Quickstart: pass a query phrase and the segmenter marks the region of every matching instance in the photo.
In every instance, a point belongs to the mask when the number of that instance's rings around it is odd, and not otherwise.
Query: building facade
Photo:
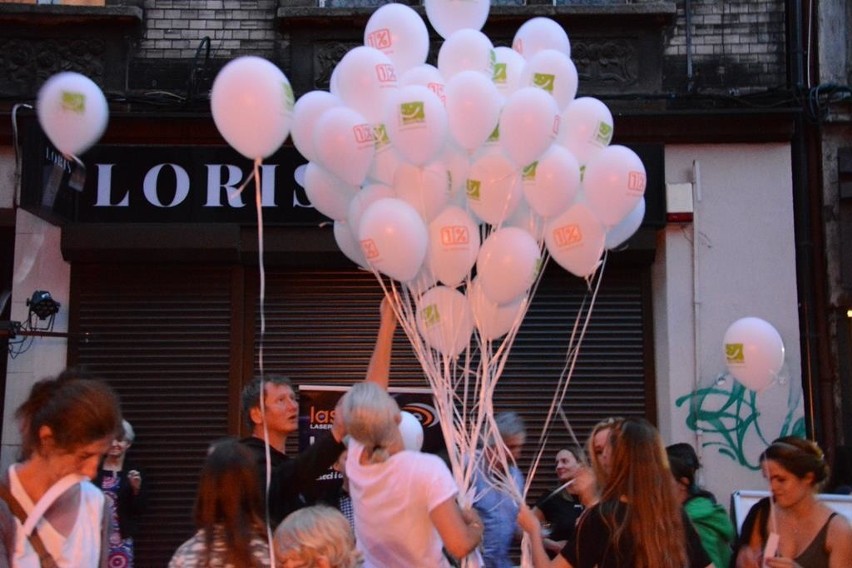
[[[194,478],[209,440],[240,431],[238,390],[258,369],[260,279],[265,282],[264,368],[291,375],[299,384],[350,384],[364,374],[375,330],[381,288],[337,249],[329,221],[313,209],[292,173],[304,160],[289,142],[269,159],[272,204],[264,211],[264,272],[258,263],[258,227],[248,198],[241,207],[210,207],[215,188],[246,181],[252,165],[227,146],[212,121],[208,100],[212,82],[221,66],[241,54],[265,57],[286,72],[297,97],[314,89],[328,90],[333,67],[348,50],[363,43],[363,29],[378,3],[354,1],[257,0],[253,1],[106,1],[103,6],[0,4],[0,227],[3,237],[2,287],[11,293],[0,320],[29,323],[34,291],[47,290],[60,305],[47,333],[44,320],[32,320],[33,335],[12,334],[5,371],[2,464],[13,461],[18,439],[12,415],[34,381],[71,365],[85,366],[113,383],[137,432],[136,457],[151,471],[152,503],[138,543],[142,565],[158,565],[188,535]],[[610,255],[563,406],[566,419],[553,425],[533,487],[537,491],[553,482],[550,461],[558,446],[585,437],[596,420],[612,415],[639,414],[657,423],[667,443],[692,442],[704,458],[704,484],[725,502],[731,491],[766,488],[756,464],[761,449],[778,434],[813,435],[827,450],[850,441],[848,355],[843,229],[849,120],[848,91],[850,41],[837,11],[848,9],[843,2],[681,0],[673,2],[591,0],[580,2],[494,2],[483,30],[495,45],[510,45],[518,26],[536,15],[552,18],[567,30],[579,76],[579,94],[603,100],[614,113],[614,142],[630,146],[641,156],[648,172],[646,221],[626,245]],[[523,466],[530,467],[548,405],[565,376],[565,358],[573,325],[590,299],[588,284],[551,264],[545,272],[495,394],[495,407],[520,410],[532,428]],[[110,103],[110,125],[100,142],[82,157],[87,172],[82,191],[73,190],[72,171],[58,171],[31,106],[42,82],[60,70],[77,70],[100,84]],[[727,374],[721,339],[730,323],[745,316],[763,317],[779,331],[785,344],[785,364],[776,382],[759,394],[742,388]],[[400,333],[392,377],[394,384],[423,387],[422,372]],[[433,64],[442,39],[431,29]],[[840,86],[827,94],[823,82]]]

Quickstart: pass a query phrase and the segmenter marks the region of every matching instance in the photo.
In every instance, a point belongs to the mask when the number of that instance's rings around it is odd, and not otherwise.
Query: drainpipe
[[[827,305],[826,296],[827,290],[822,227],[821,143],[818,129],[806,123],[804,112],[799,112],[794,116],[795,130],[791,146],[792,158],[798,293],[800,325],[800,346],[802,354],[802,383],[804,395],[805,413],[809,436],[818,441],[826,453],[832,454],[835,444],[833,391],[834,377],[831,368],[828,344]],[[801,0],[787,0],[787,23],[788,82],[797,95],[805,93],[811,86],[805,84],[805,64],[801,31],[811,23],[803,18]]]

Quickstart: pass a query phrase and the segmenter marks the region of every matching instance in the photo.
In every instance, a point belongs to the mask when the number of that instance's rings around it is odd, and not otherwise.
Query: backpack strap
[[[33,548],[39,556],[40,562],[42,568],[59,568],[55,560],[46,548],[39,535],[37,530],[33,530],[28,536],[28,540]],[[23,525],[26,525],[27,515],[19,501],[13,496],[8,486],[4,483],[0,483],[0,499],[6,502],[12,512]]]

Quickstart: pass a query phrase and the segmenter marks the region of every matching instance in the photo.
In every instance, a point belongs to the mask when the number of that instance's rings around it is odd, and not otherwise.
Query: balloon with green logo
[[[733,322],[726,331],[723,338],[723,345],[725,360],[728,370],[741,384],[754,391],[761,391],[775,381],[784,364],[785,350],[782,338],[774,326],[765,320],[757,317],[744,317]]]
[[[36,103],[36,112],[40,124],[51,143],[62,153],[68,155],[79,155],[97,142],[105,131],[108,121],[108,106],[104,95],[100,88],[88,77],[74,72],[63,72],[50,77],[40,89]]]

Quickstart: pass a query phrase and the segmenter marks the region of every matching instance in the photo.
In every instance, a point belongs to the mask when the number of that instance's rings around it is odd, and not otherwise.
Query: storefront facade
[[[582,442],[595,421],[613,415],[644,415],[657,424],[667,442],[693,442],[703,450],[707,486],[723,499],[733,490],[764,487],[754,460],[768,438],[814,428],[814,392],[802,387],[810,373],[802,361],[797,220],[798,171],[795,111],[761,109],[677,108],[651,96],[632,101],[629,92],[662,93],[671,59],[663,57],[662,40],[683,17],[676,5],[641,3],[633,7],[540,9],[575,27],[575,59],[584,62],[587,94],[609,100],[615,114],[615,142],[635,148],[648,169],[647,214],[643,227],[622,249],[608,254],[600,289],[563,408],[569,423],[555,422],[531,496],[552,482],[551,455],[575,436]],[[107,377],[121,394],[125,412],[137,430],[136,458],[150,470],[153,506],[139,543],[149,562],[160,563],[188,533],[195,475],[209,440],[241,431],[238,391],[257,371],[260,345],[258,227],[251,193],[229,200],[227,190],[247,180],[251,164],[225,145],[203,103],[190,108],[159,110],[132,104],[114,109],[105,138],[84,156],[86,179],[82,192],[70,187],[72,174],[47,150],[33,113],[21,108],[16,118],[20,139],[7,134],[1,155],[3,208],[13,209],[14,253],[10,320],[25,320],[32,290],[48,290],[62,305],[52,328],[68,337],[37,337],[7,361],[2,464],[13,461],[17,442],[12,415],[33,381],[75,364]],[[346,385],[363,377],[377,324],[381,290],[372,274],[359,269],[337,249],[328,220],[315,211],[294,177],[294,169],[305,161],[289,144],[263,163],[264,316],[263,357],[265,370],[288,374],[298,383]],[[587,283],[549,264],[495,395],[495,408],[520,411],[531,426],[525,468],[538,450],[542,419],[562,379],[572,326],[590,297]],[[352,9],[325,26],[321,10],[278,6],[273,37],[297,94],[326,86],[335,53],[355,42],[369,11]],[[765,318],[780,331],[786,346],[786,376],[758,397],[738,389],[725,372],[721,335],[734,320],[749,315]],[[392,383],[402,386],[427,385],[402,333],[397,335]],[[506,39],[536,9],[497,8],[488,35]],[[152,77],[155,62],[136,60],[137,81]],[[687,189],[692,207],[675,204],[666,194]],[[619,53],[621,75],[606,65],[605,53]],[[15,143],[21,148],[20,186],[16,177]],[[601,28],[607,37],[593,39]]]

